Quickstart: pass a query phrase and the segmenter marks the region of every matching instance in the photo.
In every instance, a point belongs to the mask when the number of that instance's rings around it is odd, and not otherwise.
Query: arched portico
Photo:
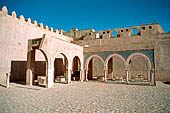
[[[35,47],[35,49],[33,46],[32,50],[30,47],[27,54],[27,64],[26,79],[26,84],[29,85],[33,85],[35,80],[35,76],[36,76],[35,73],[36,69],[35,71],[35,65],[36,61],[35,58],[36,54],[36,50],[42,51],[41,52],[43,55],[45,59],[46,66],[44,67],[46,67],[45,71],[45,75],[43,75],[45,79],[44,80],[42,83],[43,84],[48,84],[48,78],[47,80],[49,71],[48,69],[49,65],[49,59],[48,55],[43,49],[39,49]],[[32,43],[31,39],[30,41],[29,39],[29,43]],[[39,78],[36,77],[36,80],[38,81]]]
[[[81,65],[82,65],[79,57],[78,56],[74,56],[74,58],[72,60],[72,74],[71,79],[75,81],[76,80],[77,81],[81,81],[81,77],[82,79],[81,74]]]
[[[70,43],[70,40],[64,40],[57,38],[60,37],[60,34],[57,35],[57,37],[54,37],[46,34],[41,38],[29,40],[28,47],[28,51],[36,49],[43,51],[47,57],[46,58],[48,59],[47,74],[45,80],[46,78],[46,84],[45,84],[47,88],[52,87],[54,83],[54,74],[56,74],[55,72],[55,68],[54,63],[55,65],[56,56],[60,54],[64,56],[63,59],[68,59],[66,60],[68,65],[67,64],[67,69],[64,70],[68,72],[65,72],[67,83],[71,83],[72,64],[72,56],[79,56],[82,62],[83,56],[83,47],[76,45],[72,43]],[[28,54],[28,58],[27,63],[29,65],[27,70],[31,70],[31,65],[33,65],[35,64],[32,64],[32,60],[34,60],[33,56],[32,58],[30,57],[34,55],[33,54],[32,52],[32,54]],[[27,81],[28,85],[31,85],[32,81],[30,84],[30,74],[33,72],[29,71],[31,72],[28,71],[28,77]],[[66,38],[64,39],[70,38],[68,37],[62,36],[62,38]],[[81,69],[83,69],[82,66]],[[73,51],[75,52],[70,52]]]
[[[106,58],[105,63],[107,73],[106,77],[107,75],[107,79],[116,80],[120,79],[123,83],[124,78],[125,79],[126,79],[125,72],[126,65],[125,65],[126,63],[125,58],[122,56],[118,54],[112,54],[110,55]]]
[[[68,68],[69,70],[68,66],[70,65],[70,61],[68,55],[66,53],[58,52],[57,52],[54,57],[52,61],[52,65],[54,69],[54,78],[53,76],[54,80],[52,81],[57,82],[61,82],[65,83],[65,82],[69,83],[72,81],[69,79]]]
[[[153,83],[154,83],[154,76],[155,76],[152,70],[154,69],[153,64],[150,58],[146,55],[142,53],[134,53],[130,55],[129,56],[126,61],[126,66],[127,66],[126,68],[127,82],[130,81],[149,81]]]
[[[85,62],[85,70],[86,70],[86,76],[85,76],[85,80],[88,81],[88,78],[92,78],[93,75],[92,75],[92,72],[90,72],[90,70],[89,69],[91,69],[89,68],[89,63],[90,63],[90,61],[92,61],[93,58],[96,58],[99,59],[101,61],[101,64],[103,67],[100,71],[102,71],[103,70],[104,77],[106,81],[106,76],[105,76],[106,73],[105,73],[105,62],[104,62],[104,59],[100,56],[99,55],[93,55],[87,58]],[[91,73],[91,77],[88,76]],[[91,62],[93,64],[93,63]],[[90,65],[91,66],[91,65]],[[92,68],[92,67],[91,68]],[[97,71],[97,70],[96,70]]]

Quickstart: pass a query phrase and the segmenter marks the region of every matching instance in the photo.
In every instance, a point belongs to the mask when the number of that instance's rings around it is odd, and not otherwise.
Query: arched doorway
[[[35,85],[46,86],[46,81],[48,70],[47,71],[48,67],[48,58],[46,53],[42,50],[36,48],[32,48],[34,49],[30,51],[27,54],[27,65],[26,80],[26,84],[29,85]]]
[[[67,79],[68,65],[68,60],[66,56],[62,53],[59,53],[61,54],[57,54],[55,57],[54,64],[54,83],[66,83]]]
[[[116,81],[124,82],[126,81],[125,68],[125,60],[121,55],[115,54],[111,54],[113,55],[108,56],[106,60],[106,66],[108,71],[107,76],[108,79]]]
[[[71,80],[76,81],[74,80],[79,81],[80,80],[80,76],[81,66],[80,60],[78,56],[76,56],[73,58],[72,67],[72,71]]]
[[[92,55],[94,56],[90,56],[86,61],[86,69],[87,73],[86,71],[86,76],[88,80],[96,80],[101,78],[104,79],[104,61],[102,57],[98,55]]]
[[[46,85],[46,81],[47,69],[47,65],[48,67],[47,62],[47,58],[44,52],[38,49],[35,49],[35,73],[33,78],[34,82],[34,84],[42,85]],[[42,82],[40,82],[39,78],[44,78],[44,81]]]
[[[128,65],[129,77],[129,81],[132,81],[139,82],[137,81],[146,82],[144,81],[149,82],[151,78],[150,70],[151,72],[152,67],[152,63],[150,59],[145,55],[141,53],[135,53],[131,55],[130,55],[127,60]]]

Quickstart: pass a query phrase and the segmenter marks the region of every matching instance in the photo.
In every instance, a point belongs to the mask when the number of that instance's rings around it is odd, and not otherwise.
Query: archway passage
[[[48,59],[45,53],[41,50],[34,48],[32,48],[34,49],[28,52],[27,63],[27,69],[26,84],[29,85],[36,85],[45,86],[46,84],[47,69],[48,67]]]
[[[134,81],[138,82],[139,81],[143,82],[146,81],[150,81],[150,76],[151,78],[150,72],[151,68],[151,64],[148,59],[147,60],[144,56],[140,55],[135,55],[129,60],[128,64],[129,72],[129,81]]]
[[[67,57],[63,54],[58,54],[55,59],[54,64],[54,80],[55,84],[57,82],[63,83],[66,83],[68,68],[68,61]]]
[[[33,78],[34,80],[34,84],[43,85],[47,84],[46,83],[46,79],[47,69],[47,58],[46,60],[45,56],[40,50],[36,49],[35,50],[35,73]],[[44,81],[42,82],[38,79],[40,78],[44,78]]]
[[[124,81],[125,82],[126,81],[125,68],[125,62],[122,58],[117,55],[113,55],[108,61],[107,65],[108,69],[108,73],[107,78],[110,80],[119,81],[123,82]]]
[[[78,56],[76,56],[73,58],[72,67],[72,71],[71,80],[76,81],[74,80],[79,81],[80,79],[80,75],[81,77],[80,73],[81,69],[81,65],[80,60]]]
[[[88,64],[88,70],[87,79],[90,80],[95,80],[100,79],[104,80],[104,61],[102,61],[102,58],[94,56],[94,57],[91,58]]]

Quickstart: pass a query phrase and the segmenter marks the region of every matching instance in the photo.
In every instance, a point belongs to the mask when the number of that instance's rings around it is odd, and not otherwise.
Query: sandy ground
[[[10,88],[6,88],[0,85],[0,113],[135,113],[133,112],[140,113],[170,113],[170,85],[165,84],[161,82],[157,82],[157,86],[149,86],[131,85],[115,84],[111,84],[95,82],[77,82],[70,85],[63,84],[61,85],[56,85],[55,87],[47,89],[45,88],[34,86],[28,86],[19,84],[11,83]]]

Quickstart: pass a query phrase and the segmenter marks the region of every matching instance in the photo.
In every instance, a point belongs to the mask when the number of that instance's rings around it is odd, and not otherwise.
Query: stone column
[[[126,82],[128,85],[129,77],[129,73],[128,69],[125,70],[126,78]]]
[[[104,82],[107,82],[107,69],[104,69]]]
[[[54,69],[52,68],[48,68],[47,72],[48,70],[47,74],[48,73],[46,76],[46,88],[49,88],[53,87],[54,83]]]
[[[155,76],[155,70],[153,68],[151,71],[151,85],[156,85]]]
[[[71,76],[72,70],[70,69],[68,69],[67,80],[67,84],[71,84]]]
[[[84,69],[81,69],[80,72],[80,81],[83,82],[84,78]]]
[[[6,88],[9,88],[10,76],[10,74],[8,73],[6,73]]]
[[[85,80],[87,83],[88,79],[88,70],[85,70]]]
[[[35,71],[35,50],[31,50],[32,46],[31,48],[32,44],[32,42],[33,41],[29,40],[28,48],[27,59],[27,64],[26,79],[26,85],[32,85],[33,83]]]

